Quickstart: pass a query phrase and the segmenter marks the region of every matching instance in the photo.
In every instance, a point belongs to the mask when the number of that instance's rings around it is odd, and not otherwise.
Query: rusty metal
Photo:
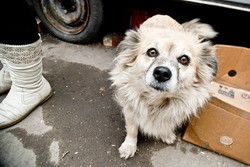
[[[48,21],[58,30],[66,34],[77,34],[83,31],[87,25],[89,20],[90,13],[90,9],[89,5],[88,0],[65,0],[71,2],[66,5],[62,4],[62,0],[41,0],[41,7]]]

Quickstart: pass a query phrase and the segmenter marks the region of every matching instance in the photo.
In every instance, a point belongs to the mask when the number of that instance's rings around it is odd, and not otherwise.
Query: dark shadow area
[[[225,8],[206,5],[197,4],[171,0],[165,1],[161,0],[149,1],[138,0],[134,1],[130,0],[128,1],[109,1],[105,3],[106,8],[106,12],[105,29],[106,32],[118,31],[124,33],[127,29],[131,28],[131,18],[135,10],[140,10],[145,12],[145,14],[149,16],[157,13],[169,15],[181,23],[191,20],[195,18],[200,18],[201,22],[211,24],[218,33],[219,31],[219,35],[213,40],[215,44],[223,44],[250,47],[249,37],[250,24],[248,24],[250,17],[250,13],[231,9]]]

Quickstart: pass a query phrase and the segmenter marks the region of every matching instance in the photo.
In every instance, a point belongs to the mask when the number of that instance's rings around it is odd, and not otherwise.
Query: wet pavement
[[[118,149],[125,136],[125,131],[124,122],[119,108],[112,97],[108,72],[112,65],[112,61],[115,56],[115,48],[106,48],[99,44],[87,45],[79,45],[63,42],[45,34],[42,36],[43,40],[43,45],[42,45],[44,57],[43,61],[44,69],[44,75],[51,84],[54,94],[51,99],[39,107],[24,120],[15,126],[0,131],[0,167],[48,167],[52,166],[73,167],[96,167],[139,166],[148,167],[152,166],[159,167],[245,167],[248,166],[231,159],[206,150],[183,141],[180,136],[174,145],[168,145],[150,138],[140,136],[138,146],[138,150],[134,158],[124,160],[119,158]],[[0,97],[1,101],[6,95]]]

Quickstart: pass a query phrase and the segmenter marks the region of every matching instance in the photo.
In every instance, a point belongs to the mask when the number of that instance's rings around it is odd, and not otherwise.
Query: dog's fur
[[[207,39],[212,38],[217,34],[209,25],[201,23],[196,19],[181,25],[177,22],[168,16],[157,15],[143,22],[139,29],[133,30],[129,30],[126,34],[125,38],[119,45],[117,50],[118,54],[115,60],[115,66],[110,73],[112,82],[115,89],[115,98],[121,107],[125,118],[127,135],[119,150],[121,157],[126,159],[135,155],[137,147],[137,140],[138,128],[143,133],[161,140],[169,144],[173,143],[177,137],[173,131],[185,121],[197,113],[197,109],[203,106],[210,97],[210,82],[214,77],[217,71],[217,60],[215,56],[215,49]],[[153,70],[159,66],[168,67],[172,73],[171,79],[163,83],[158,83],[153,76]],[[190,59],[190,63],[186,66],[179,63],[177,59],[183,55],[187,55]],[[146,53],[149,48],[156,48],[160,54],[156,57],[149,57]]]

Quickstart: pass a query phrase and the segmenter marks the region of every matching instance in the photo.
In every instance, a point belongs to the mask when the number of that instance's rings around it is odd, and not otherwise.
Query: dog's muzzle
[[[170,80],[170,79],[172,76],[172,74],[169,68],[161,66],[157,67],[154,69],[153,75],[155,79],[159,82],[165,82],[169,80]]]

